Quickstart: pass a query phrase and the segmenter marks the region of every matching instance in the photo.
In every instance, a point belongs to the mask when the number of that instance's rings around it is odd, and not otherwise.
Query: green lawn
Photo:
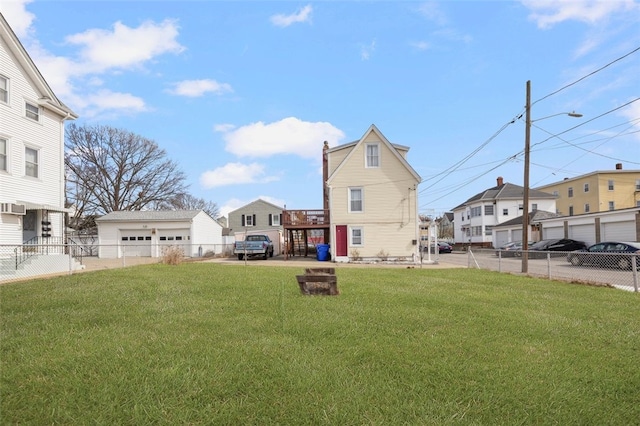
[[[434,270],[366,267],[337,269],[339,297],[301,296],[295,277],[301,268],[193,263],[171,266],[159,264],[72,275],[0,286],[0,423],[5,424],[208,424],[328,424],[332,425],[449,424],[491,424],[628,425],[640,422],[640,295],[626,291],[561,283],[473,269]]]

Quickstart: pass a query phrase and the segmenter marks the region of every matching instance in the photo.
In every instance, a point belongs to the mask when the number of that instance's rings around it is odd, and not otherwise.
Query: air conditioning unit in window
[[[26,213],[26,206],[22,204],[8,203],[0,203],[0,212],[2,213],[18,215],[25,215]]]

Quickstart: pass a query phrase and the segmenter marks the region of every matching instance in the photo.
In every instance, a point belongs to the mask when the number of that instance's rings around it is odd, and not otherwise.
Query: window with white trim
[[[584,183],[584,191],[585,193],[589,192],[589,183]]]
[[[362,246],[363,244],[363,228],[361,227],[352,227],[350,228],[351,242],[350,246]]]
[[[0,171],[7,171],[7,140],[3,138],[0,138]]]
[[[366,168],[375,168],[379,167],[380,163],[379,152],[379,144],[375,144],[365,144],[366,150]]]
[[[569,198],[573,197],[573,187],[569,187],[568,190],[568,196]]]
[[[26,117],[35,121],[39,121],[40,112],[40,108],[36,105],[26,102],[25,105],[25,115]]]
[[[486,216],[490,216],[494,215],[494,206],[492,205],[485,205],[484,208],[484,215]]]
[[[640,179],[636,179],[635,184],[635,189],[636,191],[640,191]]]
[[[482,226],[473,226],[472,228],[471,226],[472,236],[482,236]]]
[[[38,157],[39,155],[38,150],[29,147],[25,147],[25,175],[36,178],[39,176],[38,169],[39,165],[38,164]]]
[[[532,203],[532,210],[537,210],[538,208],[538,207],[537,203]]]
[[[363,212],[363,188],[349,188],[349,213],[358,212]]]
[[[272,214],[271,217],[271,225],[274,226],[280,226],[280,215],[278,214]]]
[[[486,227],[485,225],[485,235],[487,236],[491,236],[492,234],[492,230],[493,226],[491,226],[487,225]]]
[[[571,204],[569,207],[569,216],[573,216],[574,214],[574,208]]]
[[[6,76],[0,75],[0,102],[7,104],[9,101],[9,80]]]
[[[502,215],[504,216],[508,216],[509,214],[509,212],[507,208],[504,208],[502,211]]]
[[[472,207],[470,211],[470,216],[473,217],[478,217],[482,215],[482,207],[480,206],[476,207]]]
[[[608,189],[609,191],[613,191],[614,189],[614,180],[608,180]]]
[[[608,203],[608,207],[609,211],[611,211],[615,210],[615,202],[613,201],[609,201]]]
[[[589,203],[585,203],[584,207],[584,211],[585,213],[589,213],[590,211],[590,207]]]

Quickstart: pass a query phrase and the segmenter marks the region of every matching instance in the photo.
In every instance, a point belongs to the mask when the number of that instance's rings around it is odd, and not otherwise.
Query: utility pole
[[[521,269],[522,273],[528,273],[528,254],[529,208],[529,191],[530,157],[530,141],[531,119],[530,111],[531,107],[531,82],[529,79],[526,83],[526,100],[525,111],[526,115],[525,136],[524,161],[523,197],[522,235],[522,262]]]

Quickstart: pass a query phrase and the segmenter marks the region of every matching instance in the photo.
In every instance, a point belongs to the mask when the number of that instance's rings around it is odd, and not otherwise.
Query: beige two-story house
[[[325,182],[325,197],[329,204],[331,253],[332,260],[342,262],[364,259],[417,260],[419,256],[418,188],[421,178],[407,161],[408,147],[391,143],[375,125],[371,125],[359,140],[325,150],[326,161]]]
[[[550,184],[538,187],[535,189],[556,195],[556,203],[557,213],[563,216],[571,216],[599,212],[618,210],[636,207],[640,207],[640,170],[623,170],[622,163],[617,163],[615,170],[605,171],[596,171]]]

